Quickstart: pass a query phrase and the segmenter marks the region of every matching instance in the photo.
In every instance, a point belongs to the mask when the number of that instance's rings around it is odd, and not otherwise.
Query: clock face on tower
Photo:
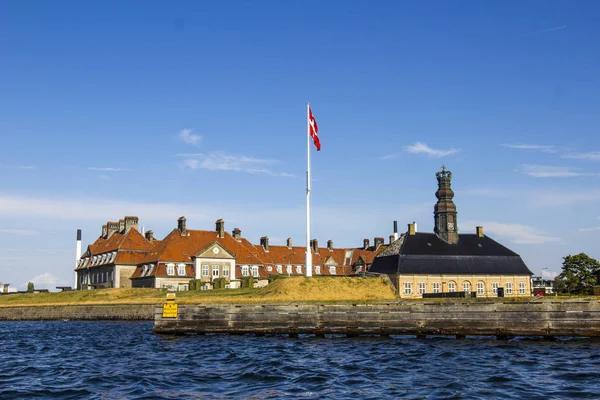
[[[453,231],[454,229],[454,224],[451,222],[449,222],[448,225],[448,229],[449,231]]]

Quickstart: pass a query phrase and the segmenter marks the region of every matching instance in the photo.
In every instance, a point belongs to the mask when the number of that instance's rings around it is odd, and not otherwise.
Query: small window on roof
[[[477,246],[481,248],[482,246],[480,243],[476,244],[479,245]]]
[[[432,244],[428,242],[427,244],[430,248],[432,245]]]
[[[150,264],[149,269],[147,275],[147,276],[151,274],[153,270],[154,266],[154,264]]]
[[[148,265],[143,265],[143,267],[141,275],[143,277],[145,276],[148,270]]]

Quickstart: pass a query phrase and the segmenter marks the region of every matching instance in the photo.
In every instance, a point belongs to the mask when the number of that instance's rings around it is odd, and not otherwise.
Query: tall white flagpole
[[[306,276],[308,277],[312,277],[312,255],[310,245],[310,190],[311,183],[310,162],[310,105],[307,101],[307,188],[306,193],[307,193],[306,216],[306,256],[305,254]]]

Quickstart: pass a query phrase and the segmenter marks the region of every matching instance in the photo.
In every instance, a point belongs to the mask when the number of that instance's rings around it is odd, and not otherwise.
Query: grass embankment
[[[261,289],[231,289],[177,292],[177,302],[181,304],[210,303],[249,303],[272,302],[337,302],[352,301],[361,302],[395,300],[393,288],[380,277],[287,277],[278,279]],[[139,288],[137,289],[100,289],[84,291],[74,291],[54,293],[35,293],[4,295],[0,297],[0,306],[43,305],[113,304],[154,304],[164,302],[166,291],[157,289]]]

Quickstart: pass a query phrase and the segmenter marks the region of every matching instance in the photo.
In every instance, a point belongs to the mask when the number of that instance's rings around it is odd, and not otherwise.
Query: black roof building
[[[434,233],[417,233],[415,224],[410,224],[407,232],[374,259],[369,271],[393,275],[415,274],[456,275],[533,275],[518,254],[497,242],[483,233],[483,227],[476,227],[476,234],[458,234],[456,206],[453,201],[454,193],[450,187],[452,176],[451,172],[442,167],[442,171],[436,173],[438,184],[436,195],[438,201],[434,209]]]

